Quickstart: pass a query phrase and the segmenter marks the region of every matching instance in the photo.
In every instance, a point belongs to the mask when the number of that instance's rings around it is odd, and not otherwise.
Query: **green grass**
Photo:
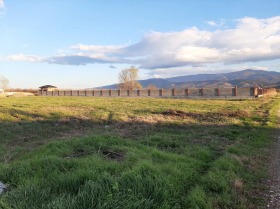
[[[264,166],[268,148],[273,141],[271,137],[277,128],[277,112],[279,108],[279,98],[264,98],[256,100],[231,101],[213,100],[142,99],[67,97],[32,97],[28,98],[0,98],[0,179],[8,186],[6,192],[0,196],[0,208],[26,208],[30,209],[47,208],[51,209],[128,208],[188,208],[192,209],[231,208],[255,208],[263,206],[263,200],[255,191],[265,189],[259,182],[266,175]],[[178,116],[162,114],[170,109],[180,110],[188,114]]]

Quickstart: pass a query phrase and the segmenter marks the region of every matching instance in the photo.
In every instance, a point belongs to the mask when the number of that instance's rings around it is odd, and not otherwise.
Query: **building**
[[[54,86],[50,85],[46,85],[39,87],[41,91],[53,91],[58,90],[58,88]]]

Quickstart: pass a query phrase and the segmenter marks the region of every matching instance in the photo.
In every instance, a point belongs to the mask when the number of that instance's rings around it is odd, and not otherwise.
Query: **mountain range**
[[[280,73],[274,71],[254,70],[248,69],[246,70],[226,73],[216,74],[202,74],[181,76],[168,78],[162,79],[164,78],[154,78],[143,80],[139,80],[144,89],[145,88],[150,85],[156,86],[158,88],[189,88],[194,87],[192,88],[211,87],[232,87],[230,86],[247,87],[258,86],[267,87],[272,86],[270,87],[280,86]],[[97,88],[102,89],[117,89],[119,84],[110,85],[99,87]]]

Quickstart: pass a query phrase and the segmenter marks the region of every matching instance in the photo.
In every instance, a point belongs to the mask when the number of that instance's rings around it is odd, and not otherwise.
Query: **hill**
[[[249,69],[241,71],[227,73],[215,74],[202,74],[182,76],[175,77],[163,79],[164,78],[155,78],[144,80],[138,80],[144,88],[151,84],[156,86],[159,88],[177,88],[198,87],[196,88],[203,87],[213,87],[220,86],[227,87],[236,85],[240,87],[261,86],[273,86],[277,83],[280,83],[280,72],[270,71],[254,70]],[[98,88],[110,89],[114,89],[118,88],[118,84],[112,84],[114,85],[103,86]]]

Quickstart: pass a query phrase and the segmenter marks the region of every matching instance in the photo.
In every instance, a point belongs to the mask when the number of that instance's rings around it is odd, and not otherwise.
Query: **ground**
[[[275,132],[275,142],[271,148],[271,157],[269,166],[268,173],[269,174],[267,182],[266,182],[269,188],[268,192],[269,193],[265,194],[268,198],[267,209],[276,209],[280,208],[280,131]],[[278,121],[280,121],[280,112],[278,112]]]
[[[0,208],[70,208],[84,209],[93,208],[203,208],[207,209],[226,208],[264,208],[267,202],[262,194],[267,187],[262,183],[267,176],[267,166],[273,134],[277,133],[277,111],[280,106],[279,97],[237,101],[223,100],[192,100],[170,99],[63,97],[37,97],[11,98],[0,98],[0,179],[8,187],[0,198]]]

